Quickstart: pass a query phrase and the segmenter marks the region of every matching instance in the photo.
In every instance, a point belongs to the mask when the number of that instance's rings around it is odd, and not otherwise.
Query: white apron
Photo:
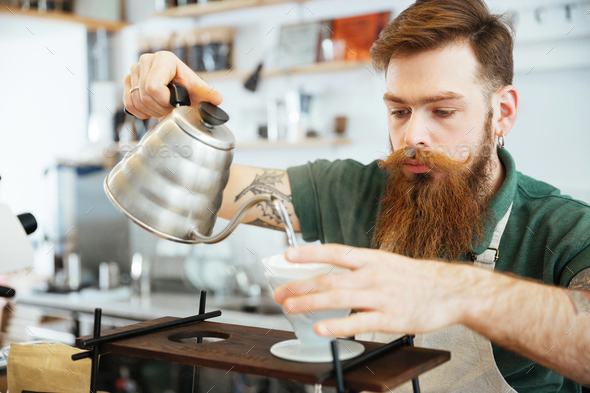
[[[451,360],[427,372],[419,377],[421,392],[426,393],[438,392],[475,393],[501,393],[516,392],[505,380],[498,369],[494,359],[491,344],[488,339],[472,330],[461,325],[455,325],[429,333],[417,335],[414,339],[414,345],[420,347],[451,351]],[[474,265],[494,270],[500,239],[508,221],[512,203],[505,215],[497,224],[493,234],[492,240],[487,250],[477,256]],[[358,334],[355,339],[388,343],[402,336],[375,332]],[[412,393],[411,380],[392,390],[396,393]]]

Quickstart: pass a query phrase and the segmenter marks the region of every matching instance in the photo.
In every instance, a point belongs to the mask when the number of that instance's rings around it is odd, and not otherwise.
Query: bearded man
[[[505,15],[492,15],[482,0],[419,0],[396,17],[382,32],[370,50],[375,69],[385,72],[386,92],[384,96],[392,154],[367,165],[351,160],[319,161],[278,171],[233,164],[219,216],[230,219],[247,198],[257,193],[271,193],[285,201],[294,229],[301,232],[304,240],[338,244],[288,249],[285,257],[294,262],[325,262],[348,268],[352,272],[295,282],[275,291],[275,300],[292,314],[338,308],[358,311],[344,319],[321,321],[314,326],[317,335],[355,336],[360,339],[388,342],[402,334],[416,334],[416,345],[450,350],[452,360],[419,377],[424,392],[579,392],[582,384],[590,384],[590,206],[561,194],[556,188],[517,172],[514,160],[503,145],[517,117],[518,95],[513,85],[513,27]],[[170,52],[143,55],[126,79],[125,108],[142,119],[170,113],[168,82],[173,81],[188,87],[193,103],[203,100],[219,105],[223,98]],[[284,225],[272,206],[262,204],[245,216],[246,223],[282,230]],[[394,391],[411,391],[407,383]]]

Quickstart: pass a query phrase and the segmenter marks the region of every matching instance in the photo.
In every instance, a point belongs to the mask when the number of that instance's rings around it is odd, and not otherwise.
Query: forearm
[[[496,344],[517,353],[584,385],[590,384],[590,313],[583,307],[590,307],[582,300],[587,298],[582,292],[572,293],[583,299],[575,305],[573,299],[567,294],[566,289],[542,284],[478,268],[470,268],[469,273],[477,283],[468,295],[463,319],[461,323],[483,335]]]
[[[224,191],[222,205],[219,212],[219,216],[226,219],[231,219],[242,205],[248,200],[256,195],[263,194],[270,194],[278,198],[284,203],[295,231],[299,231],[299,220],[295,214],[292,202],[291,190],[286,170],[261,168],[232,164],[228,183]],[[273,205],[267,202],[260,202],[247,213],[242,222],[272,229],[283,230],[285,225]]]

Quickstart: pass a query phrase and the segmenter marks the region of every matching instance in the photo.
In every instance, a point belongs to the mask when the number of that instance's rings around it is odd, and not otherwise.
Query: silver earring
[[[498,143],[500,148],[504,148],[505,141],[503,133],[502,133],[500,137],[498,137]]]

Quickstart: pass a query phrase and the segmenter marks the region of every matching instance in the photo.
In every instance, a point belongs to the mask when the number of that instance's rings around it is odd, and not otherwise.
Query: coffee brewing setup
[[[72,355],[73,360],[91,358],[91,392],[97,392],[99,354],[114,353],[195,366],[193,393],[198,389],[198,367],[218,369],[309,384],[336,386],[337,393],[362,391],[386,392],[412,379],[413,392],[419,392],[418,376],[450,359],[450,352],[413,347],[413,336],[407,335],[387,344],[346,339],[323,339],[313,333],[314,320],[303,314],[296,318],[288,317],[296,333],[208,321],[222,314],[220,310],[206,312],[206,291],[201,291],[198,315],[185,318],[165,317],[101,332],[101,309],[95,309],[93,335],[77,338],[76,345],[89,351]],[[165,239],[188,244],[215,243],[225,239],[242,220],[250,208],[261,202],[272,203],[282,217],[290,245],[296,246],[294,232],[286,210],[281,201],[269,194],[256,195],[245,203],[220,233],[211,235],[222,201],[222,194],[227,183],[236,140],[225,124],[230,118],[222,109],[207,102],[199,102],[196,108],[192,106],[187,91],[181,86],[170,83],[171,105],[177,107],[143,137],[139,144],[115,166],[105,180],[104,187],[107,196],[120,212],[145,229]],[[147,153],[165,145],[177,153],[174,160]],[[288,282],[291,272],[287,269],[288,274],[267,276],[273,288]],[[264,260],[265,266],[280,270],[284,265],[272,263],[280,256]],[[342,316],[317,312],[319,318]],[[190,147],[191,154],[181,154],[186,146]],[[346,314],[350,310],[334,310]],[[213,342],[204,338],[217,338]],[[293,280],[303,278],[296,275]]]

